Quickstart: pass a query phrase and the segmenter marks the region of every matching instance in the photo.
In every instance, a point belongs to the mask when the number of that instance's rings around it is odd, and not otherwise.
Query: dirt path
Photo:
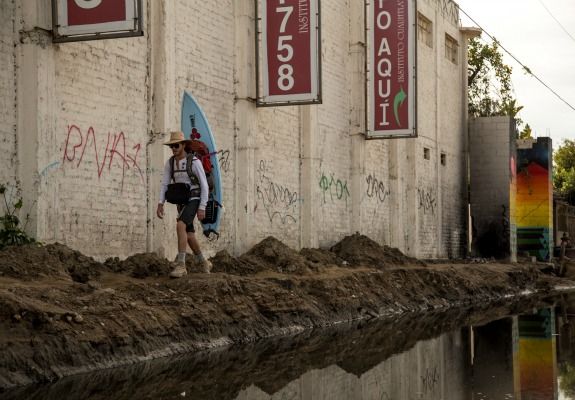
[[[86,372],[233,343],[252,342],[262,338],[297,332],[316,327],[329,326],[337,322],[376,318],[409,312],[474,305],[484,306],[507,296],[518,296],[527,289],[547,293],[558,285],[575,285],[569,281],[542,274],[537,267],[506,264],[428,264],[408,258],[396,250],[380,246],[363,236],[353,235],[329,250],[307,249],[297,252],[270,237],[237,259],[222,251],[213,258],[214,274],[198,274],[193,264],[187,265],[191,273],[181,280],[170,280],[167,276],[172,264],[152,254],[140,254],[123,261],[112,259],[99,263],[61,245],[33,246],[6,249],[0,253],[0,389]]]

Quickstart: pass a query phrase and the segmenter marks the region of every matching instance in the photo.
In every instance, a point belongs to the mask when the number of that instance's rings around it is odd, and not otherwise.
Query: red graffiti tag
[[[63,164],[67,162],[72,163],[76,161],[76,168],[82,164],[87,147],[91,144],[93,145],[96,167],[98,178],[102,176],[107,160],[108,162],[108,171],[112,171],[112,166],[118,165],[118,163],[113,164],[114,158],[118,160],[122,169],[122,175],[121,186],[123,191],[124,179],[126,171],[133,168],[139,175],[143,183],[144,177],[141,169],[138,163],[138,156],[141,149],[141,144],[137,144],[132,147],[130,153],[126,149],[126,141],[124,133],[122,132],[112,134],[108,132],[105,150],[102,162],[100,163],[97,140],[97,136],[92,126],[90,127],[85,135],[77,125],[69,125],[64,149]]]

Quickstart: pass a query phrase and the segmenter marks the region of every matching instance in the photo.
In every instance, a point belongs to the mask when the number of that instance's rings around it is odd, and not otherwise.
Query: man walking
[[[157,215],[161,220],[164,215],[164,201],[175,202],[168,197],[175,192],[184,200],[176,200],[178,214],[176,228],[178,240],[178,252],[175,269],[170,273],[170,277],[180,278],[188,273],[185,264],[187,244],[189,245],[205,273],[209,273],[212,265],[203,255],[196,237],[193,221],[196,215],[200,221],[204,220],[209,188],[201,161],[191,154],[186,153],[185,148],[186,140],[182,132],[171,132],[169,141],[163,144],[171,148],[173,156],[166,162],[161,186],[159,203],[157,207]],[[171,185],[170,191],[167,199],[166,192]],[[192,165],[190,169],[188,165],[190,161]]]

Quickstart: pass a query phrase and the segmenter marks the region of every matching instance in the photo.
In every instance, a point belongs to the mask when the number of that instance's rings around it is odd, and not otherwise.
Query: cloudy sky
[[[462,10],[468,14],[487,32],[498,39],[502,45],[544,82],[575,108],[575,0],[456,0]],[[524,107],[519,116],[532,127],[536,136],[552,136],[554,149],[558,146],[563,139],[575,140],[575,111],[555,96],[534,78],[523,73],[522,68],[507,55],[505,62],[513,68],[513,82],[518,103]],[[460,13],[463,26],[475,26],[472,22]],[[483,38],[489,39],[484,33]]]

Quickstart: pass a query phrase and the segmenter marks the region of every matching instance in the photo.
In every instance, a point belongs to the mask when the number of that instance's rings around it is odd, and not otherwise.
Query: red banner
[[[318,96],[319,81],[318,65],[319,61],[318,46],[318,0],[264,0],[262,19],[262,33],[263,67],[264,101],[275,102],[314,102]]]
[[[143,36],[141,12],[141,6],[142,0],[53,0],[52,4],[53,10],[53,42],[61,42],[137,36]]]
[[[369,51],[369,69],[368,98],[370,102],[369,107],[369,122],[368,131],[380,136],[413,136],[415,132],[415,76],[414,72],[415,58],[415,45],[414,12],[415,4],[413,0],[372,0],[370,4],[369,21],[369,26],[371,33]]]
[[[126,18],[126,0],[67,0],[68,24],[73,25],[93,24],[120,21],[124,21]]]

